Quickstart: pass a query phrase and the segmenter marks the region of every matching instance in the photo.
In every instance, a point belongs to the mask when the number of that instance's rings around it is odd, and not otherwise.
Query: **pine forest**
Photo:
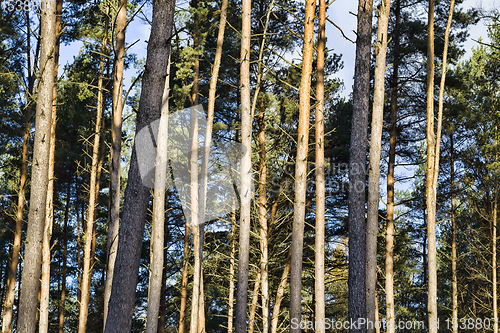
[[[300,333],[499,332],[499,294],[500,142],[500,9],[491,0],[104,0],[0,0],[0,333],[234,333]]]

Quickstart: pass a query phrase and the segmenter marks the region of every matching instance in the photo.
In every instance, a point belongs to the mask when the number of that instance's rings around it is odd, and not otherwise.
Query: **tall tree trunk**
[[[314,286],[315,307],[316,333],[325,333],[325,327],[325,257],[325,173],[324,166],[325,166],[324,145],[324,52],[326,40],[325,30],[326,22],[326,0],[319,0],[319,25],[317,55],[317,86],[316,90],[317,102],[315,117],[316,122],[315,127],[315,135],[316,189],[315,245],[315,288]]]
[[[295,169],[295,185],[294,189],[295,193],[291,250],[290,277],[290,322],[291,327],[290,332],[295,333],[300,333],[301,307],[301,288],[304,227],[306,204],[307,178],[307,159],[309,139],[310,92],[311,88],[311,79],[313,55],[314,21],[314,16],[316,4],[315,0],[307,0],[305,3],[305,19],[303,47],[303,52],[302,73],[299,94],[299,118],[297,144],[297,153]]]
[[[98,79],[98,91],[97,108],[92,156],[88,206],[85,236],[83,268],[81,287],[81,298],[79,310],[79,318],[78,333],[86,333],[86,328],[88,315],[91,287],[93,252],[93,247],[95,234],[94,230],[95,226],[96,209],[98,202],[98,197],[99,177],[101,165],[99,162],[99,154],[101,139],[101,134],[103,122],[103,77],[105,61],[104,55],[107,47],[107,23],[101,50],[102,54],[100,59]]]
[[[164,266],[162,276],[162,283],[161,294],[159,314],[158,323],[158,328],[157,333],[166,333],[166,315],[167,315],[166,311],[167,305],[166,301],[167,285],[167,270],[165,264],[168,258],[168,248],[169,247],[165,246],[164,251]],[[164,243],[166,244],[169,237],[168,230],[167,228],[164,237]]]
[[[61,25],[63,0],[56,0],[56,31],[57,35],[54,53],[55,60],[54,71],[53,104],[52,108],[49,159],[48,177],[49,181],[47,190],[46,213],[42,249],[42,263],[40,301],[40,310],[39,333],[47,333],[49,325],[50,285],[50,263],[51,265],[50,242],[52,233],[54,212],[53,204],[54,192],[54,176],[56,133],[57,109],[57,91],[58,69],[60,42]]]
[[[192,105],[190,119],[190,138],[191,142],[190,157],[190,208],[191,226],[193,234],[194,269],[191,314],[191,325],[190,332],[197,333],[199,325],[200,299],[200,285],[202,265],[202,242],[201,240],[202,234],[201,230],[203,221],[200,220],[199,211],[199,190],[198,167],[198,150],[199,146],[198,137],[198,113],[195,107],[198,103],[199,73],[199,60],[196,56],[194,68],[195,75],[193,84],[193,88],[191,100]]]
[[[52,0],[43,0],[41,8],[41,65],[41,71],[36,110],[36,121],[31,186],[30,206],[28,220],[28,226],[25,249],[25,258],[22,278],[17,331],[24,333],[34,333],[36,329],[36,321],[38,302],[39,283],[41,267],[43,233],[45,222],[49,160],[51,121],[53,97],[55,59],[53,54],[56,42],[56,2]]]
[[[252,171],[251,158],[252,122],[250,88],[250,63],[251,15],[251,0],[242,0],[242,17],[240,79],[241,113],[241,141],[243,148],[241,163],[240,216],[239,252],[238,269],[238,281],[235,310],[235,333],[246,333],[246,310],[248,289],[248,284],[250,241],[250,224],[251,214],[250,210],[251,198],[251,185]]]
[[[493,211],[492,238],[492,287],[493,291],[492,293],[493,301],[492,299],[493,311],[493,317],[498,319],[497,292],[497,233],[497,212],[498,208],[497,203],[497,191],[495,190],[494,196]],[[493,331],[496,333],[498,332],[498,320],[495,320]]]
[[[27,100],[29,101],[25,112],[25,126],[23,136],[23,141],[21,163],[20,182],[17,195],[18,199],[17,203],[15,223],[11,255],[11,260],[7,267],[5,300],[3,306],[2,333],[11,333],[13,320],[13,308],[15,300],[16,282],[18,273],[19,259],[22,237],[22,226],[23,220],[26,190],[26,184],[28,176],[28,170],[29,146],[31,127],[31,121],[34,103],[30,97],[34,95],[35,72],[37,67],[37,63],[40,44],[40,40],[38,37],[35,54],[35,58],[33,64],[31,62],[31,29],[28,17],[26,21],[27,27],[27,59],[28,83]]]
[[[248,331],[249,333],[253,333],[254,329],[255,318],[258,300],[260,285],[260,284],[262,276],[259,266],[254,286],[253,294],[252,295],[252,299],[249,317]]]
[[[285,265],[277,291],[276,298],[273,311],[271,326],[271,333],[276,333],[277,331],[278,324],[280,311],[281,303],[284,297],[285,288],[290,270],[290,264],[291,250],[290,250],[287,261]]]
[[[427,82],[428,86],[427,97],[427,174],[426,191],[428,218],[427,228],[428,230],[428,263],[429,267],[428,271],[429,275],[428,306],[430,333],[437,333],[438,329],[437,298],[437,279],[436,220],[436,195],[439,170],[439,164],[441,133],[443,113],[443,104],[446,74],[447,68],[447,55],[449,40],[449,34],[453,15],[454,5],[454,0],[451,0],[448,20],[445,32],[442,69],[439,94],[437,124],[436,135],[434,131],[434,44],[434,0],[429,0],[429,26]]]
[[[63,257],[62,270],[61,289],[61,293],[59,307],[59,320],[58,333],[64,333],[65,306],[66,292],[67,265],[68,247],[68,228],[69,210],[71,198],[71,182],[68,182],[68,185],[66,197],[66,203],[64,219],[63,230]]]
[[[387,35],[391,0],[382,0],[380,8],[378,11],[379,16],[378,21],[377,40],[375,46],[376,61],[374,77],[374,90],[369,163],[369,182],[367,212],[366,239],[366,291],[367,321],[375,323],[375,311],[377,276],[377,249],[378,217],[380,178],[380,159],[382,140],[383,114],[384,109],[386,60],[388,37]],[[375,330],[374,326],[370,326],[366,331],[373,333]]]
[[[229,285],[228,308],[228,328],[227,333],[233,333],[233,325],[234,303],[234,286],[235,264],[236,246],[235,241],[236,227],[235,204],[235,200],[233,199],[231,218],[231,252],[230,256],[229,279]]]
[[[453,333],[458,333],[458,292],[457,269],[457,223],[455,213],[456,208],[455,201],[455,149],[453,137],[453,129],[450,135],[450,182],[451,204],[451,275],[452,297],[452,313]]]
[[[395,10],[394,45],[394,57],[392,78],[391,91],[390,137],[389,148],[389,157],[387,181],[387,213],[386,236],[386,251],[385,270],[386,276],[385,283],[386,305],[387,333],[395,333],[395,317],[393,264],[394,258],[394,211],[395,207],[394,200],[394,177],[396,152],[397,130],[398,94],[398,84],[400,56],[400,20],[401,0],[397,0]]]
[[[262,298],[262,325],[263,331],[267,333],[269,328],[269,295],[268,272],[268,232],[267,209],[267,201],[266,184],[267,168],[266,166],[267,158],[266,154],[265,115],[263,108],[261,108],[258,118],[259,134],[259,172],[259,210],[260,232],[260,249],[261,253],[260,264]]]
[[[165,189],[167,177],[167,171],[168,155],[167,151],[168,139],[168,101],[169,95],[170,61],[169,59],[161,107],[161,116],[158,130],[156,156],[153,201],[153,216],[151,237],[150,244],[150,272],[148,294],[148,302],[146,328],[146,333],[157,333],[158,327],[158,317],[160,305],[161,291],[163,279],[162,280],[164,261],[164,242],[165,208]]]
[[[357,34],[355,68],[353,96],[353,107],[350,154],[349,179],[350,184],[348,201],[349,211],[349,258],[348,295],[349,319],[354,322],[367,317],[366,311],[367,307],[366,298],[366,253],[365,208],[366,147],[369,106],[369,94],[370,66],[373,0],[359,0],[357,18]],[[350,327],[350,332],[366,332],[366,327]]]
[[[134,305],[136,285],[140,261],[141,247],[149,200],[149,188],[142,183],[137,158],[136,148],[132,153],[127,186],[125,192],[125,200],[122,221],[120,227],[120,234],[118,238],[118,245],[110,299],[109,298],[108,315],[105,328],[105,333],[116,333],[129,332],[131,328],[132,313]],[[170,51],[170,40],[173,24],[175,0],[153,0],[153,15],[151,31],[148,47],[146,65],[147,70],[143,77],[140,102],[137,116],[136,133],[153,121],[159,119],[160,115],[167,67]]]
[[[123,78],[125,50],[125,39],[127,19],[127,0],[118,0],[118,10],[116,18],[116,39],[113,82],[113,106],[111,132],[112,136],[111,153],[110,187],[109,206],[109,217],[107,239],[107,267],[105,288],[104,295],[104,308],[103,319],[105,328],[108,315],[109,307],[109,301],[111,293],[115,262],[117,253],[120,216],[120,199],[121,195],[120,182],[121,144],[123,99],[122,95],[123,87]]]
[[[181,284],[181,297],[180,310],[179,329],[179,333],[185,333],[185,317],[187,298],[188,273],[189,269],[189,245],[190,233],[189,220],[186,216],[185,221],[184,246],[183,259],[182,281]]]

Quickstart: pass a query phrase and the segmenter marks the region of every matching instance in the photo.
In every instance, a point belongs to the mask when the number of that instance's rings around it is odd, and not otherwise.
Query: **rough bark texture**
[[[50,148],[49,151],[49,164],[48,177],[49,181],[47,191],[46,212],[44,232],[42,244],[42,270],[40,298],[39,329],[39,333],[47,333],[49,328],[50,280],[50,266],[51,262],[50,247],[50,242],[52,233],[54,213],[53,210],[54,184],[55,149],[57,110],[57,90],[58,68],[60,41],[62,11],[63,1],[57,0],[56,5],[56,43],[54,51],[54,75],[53,102],[51,118]]]
[[[150,244],[150,271],[148,293],[148,305],[147,312],[146,333],[157,333],[158,327],[158,319],[160,304],[162,284],[163,284],[164,246],[165,204],[165,188],[167,177],[167,171],[168,155],[167,151],[168,135],[168,108],[169,88],[170,60],[169,62],[164,87],[161,109],[161,115],[157,139],[154,186],[153,209],[153,216],[151,237]]]
[[[373,105],[369,162],[369,179],[366,234],[366,284],[367,320],[375,323],[375,312],[377,277],[377,245],[378,223],[378,216],[380,177],[380,158],[382,142],[383,113],[384,109],[386,60],[388,37],[387,35],[391,0],[382,0],[379,11],[377,38],[375,46],[376,61],[374,77],[374,88]],[[370,326],[366,331],[373,333],[375,330],[374,326]]]
[[[353,96],[353,108],[351,136],[349,176],[349,195],[348,199],[349,213],[348,221],[349,225],[349,235],[348,294],[349,319],[357,323],[359,318],[366,318],[366,249],[365,218],[365,188],[366,166],[366,148],[369,106],[369,90],[372,20],[373,0],[359,0],[357,19],[357,34],[355,68]],[[350,332],[366,332],[366,326],[361,328],[357,325],[350,328]]]
[[[37,312],[42,253],[42,245],[46,206],[48,179],[50,140],[51,120],[53,101],[54,71],[55,65],[54,50],[56,42],[56,2],[52,0],[44,0],[41,7],[41,51],[40,62],[41,72],[36,111],[35,137],[32,170],[30,203],[25,250],[24,265],[21,286],[17,332],[28,333],[34,333],[37,326]]]
[[[297,153],[295,169],[295,184],[294,189],[295,193],[292,236],[290,270],[290,322],[291,327],[290,332],[295,333],[300,333],[301,307],[301,288],[304,227],[306,204],[307,178],[307,158],[309,139],[310,92],[311,88],[311,79],[313,55],[314,22],[314,18],[316,3],[314,0],[307,0],[305,3],[305,13],[302,72],[299,94],[299,118],[297,144]]]
[[[122,118],[123,100],[122,96],[123,86],[123,77],[125,50],[125,44],[127,0],[118,0],[118,11],[116,19],[116,39],[113,82],[113,107],[111,131],[112,137],[111,151],[110,190],[109,218],[107,240],[107,267],[104,297],[104,314],[103,312],[104,323],[103,327],[106,326],[107,317],[109,309],[109,300],[111,293],[114,270],[118,244],[118,239],[120,216],[120,198],[121,194],[120,187],[121,138],[122,134]]]
[[[17,197],[18,197],[11,255],[10,256],[11,260],[7,267],[6,288],[3,306],[2,333],[12,333],[13,309],[15,299],[16,283],[19,260],[19,256],[21,248],[22,228],[24,209],[26,190],[26,184],[28,176],[28,155],[31,127],[31,121],[34,103],[29,97],[34,95],[35,69],[37,66],[38,55],[40,46],[40,39],[37,40],[34,63],[31,63],[31,34],[27,33],[27,60],[28,88],[27,95],[29,102],[26,108],[25,115],[25,126],[23,136],[23,142],[21,160],[20,182]],[[30,22],[26,19],[27,31],[30,31]]]
[[[396,152],[397,130],[398,94],[398,83],[400,56],[400,17],[401,1],[397,0],[395,10],[395,23],[393,41],[394,39],[394,58],[391,89],[391,116],[389,151],[389,157],[387,183],[387,211],[386,234],[386,249],[385,272],[386,278],[385,283],[386,305],[386,315],[388,326],[388,333],[395,333],[395,320],[394,287],[393,262],[394,260],[394,210],[395,206],[394,201],[394,177]]]
[[[251,154],[252,124],[250,92],[250,49],[251,27],[251,0],[242,0],[242,21],[241,44],[240,88],[241,104],[241,141],[243,148],[241,164],[240,213],[239,257],[238,264],[238,280],[235,310],[235,333],[246,333],[246,307],[247,303],[250,242],[250,226],[251,182],[252,175]]]
[[[123,215],[118,242],[118,248],[113,279],[113,284],[108,309],[108,315],[105,329],[105,333],[122,333],[131,331],[131,322],[134,305],[137,278],[138,274],[141,246],[149,199],[149,189],[142,183],[135,148],[132,154],[125,197]],[[148,124],[160,118],[161,107],[170,49],[169,50],[171,31],[172,33],[175,0],[153,0],[153,17],[150,37],[147,52],[146,69],[143,78],[140,103],[136,123],[136,133]]]
[[[326,22],[326,0],[319,0],[319,26],[317,56],[317,84],[316,91],[317,103],[315,117],[316,122],[315,127],[315,138],[316,142],[315,146],[316,178],[316,201],[315,236],[315,317],[316,322],[320,324],[316,328],[316,333],[324,333],[325,329],[324,325],[325,321],[325,226],[325,172],[324,168],[325,164],[324,147],[324,52],[326,40],[325,30]]]

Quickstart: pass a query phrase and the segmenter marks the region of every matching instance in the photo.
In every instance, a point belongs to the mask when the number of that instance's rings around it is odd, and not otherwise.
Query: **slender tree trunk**
[[[69,210],[71,198],[71,182],[68,182],[68,185],[66,197],[66,203],[64,219],[63,232],[63,256],[62,271],[61,288],[61,292],[59,308],[59,329],[58,333],[64,333],[65,306],[66,292],[67,265],[68,247],[68,228]]]
[[[164,252],[164,266],[162,276],[162,283],[161,294],[159,314],[158,325],[158,329],[157,333],[166,333],[166,314],[167,316],[166,309],[167,305],[166,301],[167,283],[167,270],[165,266],[168,259],[168,249],[165,245]],[[168,230],[169,229],[165,230],[164,243],[166,244],[169,237]]]
[[[457,269],[457,253],[456,230],[457,229],[456,222],[456,217],[455,213],[456,209],[455,194],[455,169],[454,165],[455,161],[454,154],[454,147],[453,130],[450,135],[450,162],[451,166],[450,177],[451,208],[452,234],[452,318],[453,328],[452,326],[453,333],[458,333],[458,292]]]
[[[394,207],[394,177],[396,152],[397,130],[398,94],[398,84],[400,56],[400,18],[401,0],[397,0],[395,11],[394,44],[394,57],[391,92],[391,116],[389,151],[389,157],[387,183],[387,213],[386,236],[386,251],[385,270],[386,276],[385,283],[387,330],[388,333],[395,333],[395,317],[393,264],[394,256]]]
[[[252,120],[250,90],[250,50],[251,28],[251,0],[242,0],[242,17],[241,50],[240,85],[241,105],[241,141],[243,148],[241,164],[240,213],[239,257],[238,264],[238,281],[235,310],[235,333],[246,333],[246,310],[248,289],[250,227],[251,211],[250,213],[251,195],[251,185],[252,171],[251,158]]]
[[[185,317],[187,298],[188,273],[189,269],[189,245],[190,233],[189,220],[187,217],[185,220],[184,249],[183,258],[183,269],[181,287],[181,297],[180,310],[179,329],[179,333],[185,333]]]
[[[430,333],[437,333],[438,329],[437,298],[437,279],[436,220],[436,197],[437,183],[439,171],[439,162],[440,148],[445,82],[447,67],[447,56],[449,36],[453,14],[454,6],[454,0],[451,0],[448,20],[445,35],[443,57],[442,72],[439,95],[437,124],[436,135],[434,132],[434,29],[434,0],[429,0],[429,26],[427,82],[428,86],[427,97],[427,176],[426,190],[428,219],[428,263],[429,267],[428,271],[429,275],[428,306]]]
[[[262,298],[262,325],[263,331],[267,333],[269,328],[269,295],[268,272],[268,232],[267,209],[267,201],[266,184],[267,168],[266,166],[267,158],[266,154],[265,115],[263,108],[261,108],[258,118],[259,134],[259,172],[259,210],[260,232],[260,249],[261,253],[260,264]]]
[[[141,247],[149,200],[149,188],[143,184],[139,171],[136,148],[132,153],[127,186],[125,193],[125,200],[122,221],[120,227],[120,232],[114,272],[105,330],[106,333],[122,333],[131,331],[131,315],[134,305],[136,285],[140,261]],[[169,46],[173,23],[175,0],[153,0],[153,15],[151,33],[149,40],[146,64],[147,70],[144,74],[142,82],[141,97],[137,116],[136,133],[153,121],[159,119],[160,115],[167,67],[170,51]]]
[[[492,295],[493,299],[492,303],[493,307],[493,317],[498,319],[497,292],[497,233],[497,212],[498,208],[497,203],[497,192],[495,189],[495,194],[493,212],[492,238],[492,288],[493,290]],[[498,332],[498,320],[495,320],[493,331],[496,333]]]
[[[31,36],[29,19],[27,19],[27,57],[28,79],[28,90],[27,94],[29,103],[26,108],[25,115],[25,126],[23,136],[23,141],[21,162],[20,183],[17,195],[18,197],[11,255],[11,260],[7,267],[5,300],[3,303],[2,333],[11,333],[13,320],[13,308],[15,300],[16,282],[18,272],[19,260],[19,256],[21,248],[22,234],[22,226],[23,220],[26,190],[26,184],[28,176],[28,155],[31,127],[31,121],[34,103],[28,96],[33,96],[34,90],[36,64],[40,45],[40,39],[37,40],[36,52],[33,67],[31,61]]]
[[[123,78],[125,50],[125,40],[127,17],[127,0],[118,0],[118,10],[116,18],[116,39],[113,82],[113,107],[111,131],[112,136],[111,153],[110,187],[109,206],[110,207],[107,240],[107,267],[105,288],[104,295],[104,311],[103,316],[104,324],[105,328],[109,309],[109,301],[111,293],[115,262],[117,253],[120,216],[120,196],[121,198],[120,181],[121,145],[123,100],[122,96],[123,86]]]
[[[284,297],[285,288],[290,270],[290,264],[291,250],[290,250],[286,265],[285,264],[284,270],[281,277],[280,283],[277,290],[276,299],[274,306],[271,325],[271,333],[276,333],[277,331],[278,324],[280,311],[281,303]]]
[[[21,290],[17,331],[24,333],[34,333],[36,329],[36,320],[38,303],[39,281],[41,268],[43,231],[45,223],[45,219],[48,179],[50,141],[51,120],[53,100],[55,58],[53,54],[56,42],[56,2],[52,0],[43,0],[41,8],[41,71],[36,110],[36,124],[32,171],[30,205],[28,220],[28,226],[25,249],[25,254]]]
[[[97,110],[94,134],[89,192],[89,197],[85,238],[83,267],[81,287],[81,299],[79,311],[79,318],[78,333],[85,333],[86,329],[89,307],[89,303],[91,290],[91,286],[93,254],[93,249],[95,233],[95,225],[96,209],[98,202],[98,197],[99,177],[101,165],[99,162],[99,154],[103,121],[103,76],[105,63],[105,59],[104,55],[107,47],[107,23],[101,50],[102,54],[100,59],[98,79],[98,89]]]
[[[232,207],[233,207],[231,215],[231,252],[230,256],[229,279],[229,285],[228,308],[228,333],[232,333],[233,331],[234,294],[234,286],[235,264],[236,247],[235,240],[236,227],[235,212],[234,214],[235,208],[235,203],[233,198],[233,203]]]
[[[326,22],[326,0],[319,0],[319,25],[317,55],[317,86],[316,90],[317,102],[315,117],[316,122],[315,127],[315,138],[316,144],[315,151],[316,173],[316,185],[315,250],[315,287],[314,291],[315,299],[315,307],[316,333],[325,333],[325,327],[325,257],[325,175],[324,166],[325,166],[324,145],[324,52],[326,40],[325,30]]]
[[[380,159],[382,140],[383,114],[384,108],[386,60],[388,38],[387,34],[391,0],[382,0],[379,12],[377,38],[375,47],[376,61],[374,79],[374,90],[369,163],[370,163],[369,174],[369,181],[367,213],[366,238],[366,291],[367,321],[375,322],[375,309],[377,277],[377,249],[378,217],[380,178]],[[366,329],[368,332],[373,333],[375,330],[374,325]],[[392,327],[387,329],[392,332]]]
[[[349,251],[348,304],[349,319],[357,323],[359,319],[367,317],[366,288],[366,248],[365,217],[365,189],[366,167],[366,149],[369,107],[369,94],[370,66],[373,0],[359,0],[357,18],[357,30],[356,53],[353,98],[353,108],[351,136],[349,176],[349,196],[348,200],[349,212]],[[349,332],[366,332],[366,327],[355,326],[350,328]]]
[[[311,79],[313,55],[314,21],[314,16],[316,4],[315,0],[307,0],[305,3],[305,18],[303,50],[302,74],[299,95],[299,117],[297,147],[297,153],[295,171],[295,193],[293,223],[292,240],[291,246],[292,250],[290,267],[290,322],[291,327],[290,332],[295,333],[300,333],[301,307],[301,289],[303,245],[305,212],[306,208],[307,174],[307,158],[309,139],[310,92],[311,88]]]
[[[170,62],[169,60],[165,82],[161,108],[161,115],[157,139],[156,159],[155,168],[152,228],[150,246],[150,272],[148,294],[148,305],[147,312],[146,333],[157,333],[158,327],[158,317],[160,304],[164,258],[165,193],[165,189],[167,177],[167,171],[168,155],[167,151],[168,137],[168,111],[169,86]]]
[[[49,181],[47,191],[46,213],[42,249],[42,270],[40,298],[40,310],[39,333],[47,333],[49,325],[50,269],[51,260],[50,249],[50,242],[52,233],[53,223],[54,171],[55,158],[57,107],[57,89],[58,69],[62,13],[63,1],[57,0],[56,5],[56,31],[57,35],[54,53],[55,60],[54,71],[53,104],[52,108],[51,121],[50,146],[49,153],[49,166],[48,175]]]
[[[190,208],[191,226],[193,233],[193,241],[194,263],[192,300],[191,313],[191,324],[190,333],[198,333],[200,321],[199,315],[200,309],[200,284],[202,265],[202,234],[201,230],[203,221],[199,218],[199,194],[198,161],[198,150],[199,146],[198,137],[198,113],[195,107],[198,103],[199,75],[199,59],[195,56],[195,61],[194,70],[195,74],[191,99],[190,132],[191,147],[190,154]]]
[[[257,274],[254,286],[253,294],[252,295],[252,299],[249,317],[248,331],[249,333],[253,333],[254,329],[255,318],[258,300],[260,285],[262,275],[259,267],[259,270]]]

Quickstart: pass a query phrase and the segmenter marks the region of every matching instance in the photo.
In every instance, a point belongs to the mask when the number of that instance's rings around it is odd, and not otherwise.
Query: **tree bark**
[[[394,210],[395,206],[394,201],[394,179],[397,135],[398,88],[398,84],[400,56],[400,20],[401,0],[397,0],[395,10],[394,45],[394,57],[392,81],[391,92],[391,102],[389,156],[387,183],[387,213],[386,236],[386,251],[385,270],[386,276],[385,283],[387,330],[388,333],[395,333],[395,317],[393,264],[394,258]]]
[[[69,210],[71,198],[71,182],[68,182],[68,187],[66,197],[66,203],[64,219],[63,230],[63,259],[62,268],[61,289],[61,293],[59,307],[59,320],[58,333],[64,333],[65,306],[66,292],[67,265],[68,247],[68,228]]]
[[[238,264],[238,281],[235,310],[235,333],[246,333],[246,311],[248,288],[249,257],[250,225],[251,214],[250,210],[251,198],[251,182],[252,176],[251,153],[252,125],[250,90],[250,50],[251,28],[251,0],[242,0],[242,21],[241,44],[240,83],[241,109],[241,141],[243,148],[241,164],[240,213],[239,257]]]
[[[450,175],[451,208],[452,234],[452,322],[453,324],[452,329],[453,333],[458,333],[458,292],[457,269],[457,253],[456,230],[457,229],[456,222],[456,217],[455,213],[456,209],[455,194],[455,168],[454,147],[453,130],[450,134],[450,164],[451,168]]]
[[[378,22],[377,40],[375,46],[376,61],[374,77],[374,90],[370,148],[369,163],[369,182],[367,212],[366,239],[366,291],[367,321],[375,322],[375,309],[377,277],[377,246],[378,224],[378,217],[380,178],[380,158],[382,142],[383,113],[384,109],[386,60],[388,37],[387,35],[391,0],[382,0],[381,5],[378,11],[379,15]],[[366,328],[369,333],[375,332],[375,327],[371,326]]]
[[[58,69],[60,42],[61,24],[63,0],[56,0],[56,42],[54,52],[54,74],[53,103],[51,117],[50,147],[49,150],[49,162],[48,177],[49,181],[47,191],[46,211],[44,232],[42,244],[42,266],[41,279],[40,306],[39,333],[47,333],[49,328],[50,282],[50,267],[51,261],[50,246],[50,242],[52,234],[54,213],[53,203],[54,193],[54,174],[56,135],[57,107],[57,91]]]
[[[325,30],[326,22],[326,0],[319,0],[319,25],[317,55],[317,86],[316,90],[317,102],[315,117],[315,140],[316,184],[316,201],[315,234],[315,288],[314,286],[315,306],[316,333],[325,333],[325,327],[325,257],[325,172],[324,168],[325,164],[324,147],[324,73],[324,52],[326,40]]]
[[[233,198],[233,203],[232,207],[233,207],[231,215],[231,251],[230,258],[229,277],[229,281],[228,312],[228,333],[233,333],[233,325],[234,303],[234,286],[235,264],[235,259],[236,249],[235,238],[236,231],[235,208],[235,203]]]
[[[88,314],[91,289],[93,251],[95,232],[95,225],[96,209],[98,202],[98,197],[99,177],[101,165],[99,162],[99,154],[101,139],[101,134],[103,122],[103,77],[105,61],[104,55],[107,47],[107,23],[101,50],[103,54],[100,59],[98,79],[98,94],[96,118],[94,134],[89,191],[89,200],[87,209],[87,220],[86,225],[84,249],[83,268],[81,286],[81,298],[79,310],[79,317],[78,332],[82,333],[86,332]]]
[[[25,251],[25,256],[21,286],[21,290],[17,331],[23,333],[34,333],[36,329],[36,322],[42,253],[43,232],[45,221],[48,179],[51,122],[53,100],[54,74],[55,65],[54,50],[56,42],[56,2],[52,0],[44,0],[41,4],[41,62],[41,72],[36,110],[36,122],[31,184],[31,191]]]
[[[127,17],[127,0],[118,0],[118,12],[116,18],[116,39],[113,82],[113,109],[111,131],[112,136],[111,153],[109,211],[109,218],[107,238],[107,267],[105,288],[104,295],[104,311],[103,316],[104,324],[105,328],[109,309],[109,301],[111,293],[115,262],[117,253],[120,216],[120,199],[121,195],[120,182],[121,144],[123,99],[122,95],[123,87],[123,79],[125,48],[125,40]]]
[[[23,141],[21,162],[20,183],[17,195],[18,197],[11,255],[11,260],[7,267],[6,287],[5,298],[3,306],[2,332],[7,333],[12,333],[13,313],[13,308],[15,300],[16,281],[18,273],[19,259],[20,250],[21,250],[23,214],[24,210],[26,190],[26,184],[28,176],[28,170],[29,146],[31,127],[31,120],[33,112],[33,102],[30,97],[34,94],[35,73],[38,54],[40,46],[40,38],[37,39],[36,53],[33,66],[31,63],[31,37],[29,19],[26,20],[28,34],[27,35],[27,50],[28,86],[27,99],[29,102],[26,108],[25,115],[25,126],[23,136]]]
[[[169,111],[168,107],[170,70],[170,61],[169,59],[161,107],[161,115],[157,139],[153,202],[153,216],[151,237],[150,244],[150,272],[148,294],[148,302],[146,328],[146,333],[157,333],[158,327],[158,317],[160,305],[161,291],[163,279],[162,280],[164,261],[164,242],[165,208],[165,189],[167,177],[168,151],[167,153],[168,139],[168,115]]]
[[[259,266],[259,270],[257,274],[254,286],[253,294],[252,295],[252,299],[249,317],[248,331],[249,333],[253,333],[254,329],[255,318],[258,301],[259,292],[261,279],[262,279],[262,275]]]
[[[299,118],[297,144],[297,153],[295,169],[295,185],[294,189],[295,193],[293,221],[292,241],[291,245],[292,251],[290,265],[290,323],[291,327],[290,332],[295,333],[301,333],[300,324],[301,316],[302,262],[303,250],[304,224],[306,208],[307,174],[307,159],[309,139],[310,92],[311,88],[311,81],[313,54],[314,22],[314,18],[316,3],[314,0],[307,0],[305,3],[305,19],[303,47],[302,73],[299,94]]]
[[[365,206],[366,149],[369,106],[369,88],[372,23],[373,0],[359,0],[358,4],[356,53],[353,98],[353,109],[351,135],[349,177],[350,184],[348,201],[349,211],[349,258],[348,295],[349,319],[357,323],[359,318],[367,318],[366,285],[366,251]],[[352,326],[349,332],[366,332],[366,327]]]
[[[277,331],[281,303],[283,299],[286,285],[288,277],[290,270],[290,264],[291,250],[290,250],[287,261],[282,274],[281,278],[280,283],[277,290],[276,299],[274,306],[271,325],[271,333],[276,333]]]
[[[136,148],[132,153],[127,186],[125,193],[125,200],[122,221],[120,228],[117,253],[108,310],[108,315],[105,328],[105,333],[122,333],[131,331],[131,321],[134,304],[137,278],[140,260],[141,245],[149,200],[149,189],[143,184],[139,171]],[[169,46],[173,23],[175,0],[153,0],[153,17],[150,38],[148,44],[146,68],[143,78],[139,108],[137,115],[136,133],[153,121],[157,120],[160,116],[165,79],[167,72],[167,65],[170,52]]]

